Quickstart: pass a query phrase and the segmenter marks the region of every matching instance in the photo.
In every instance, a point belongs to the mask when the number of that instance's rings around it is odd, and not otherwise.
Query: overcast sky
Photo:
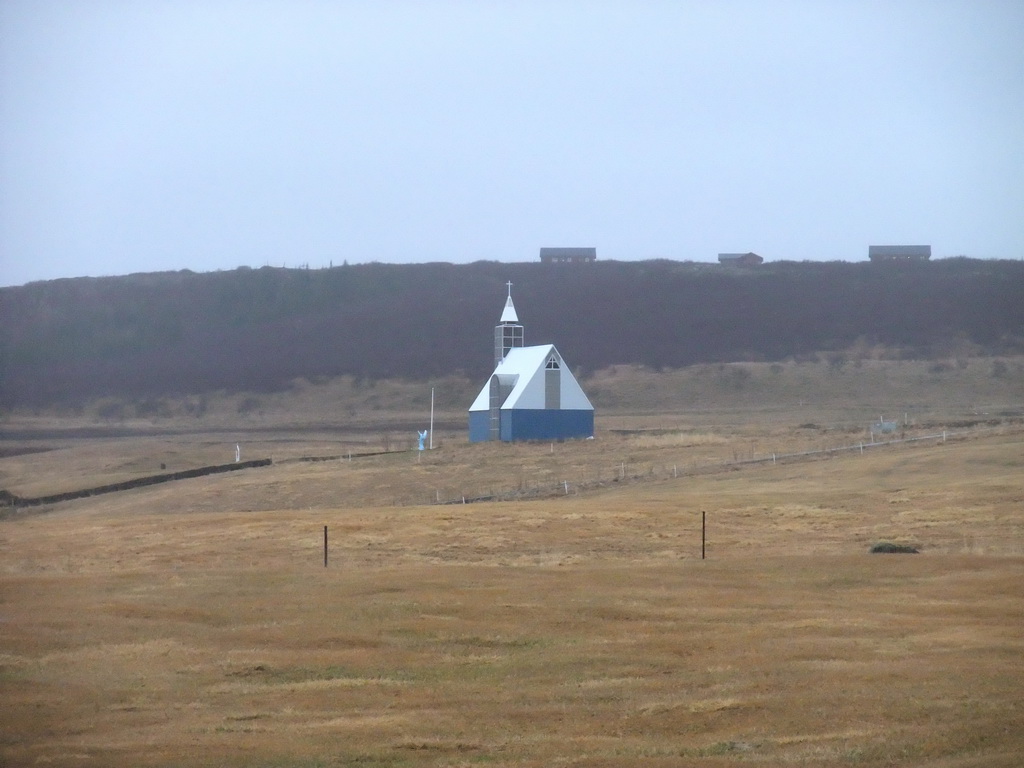
[[[535,261],[540,246],[597,246],[599,259],[715,260],[718,253],[755,251],[769,260],[865,260],[868,244],[932,244],[934,257],[1023,258],[1024,254],[1024,3],[1019,0],[788,1],[487,0],[0,0],[0,286],[61,277],[169,270],[385,262]]]

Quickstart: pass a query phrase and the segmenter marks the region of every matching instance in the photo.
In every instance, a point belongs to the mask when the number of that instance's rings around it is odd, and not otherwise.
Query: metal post
[[[325,524],[323,534],[324,560],[324,567],[326,568],[328,565],[328,527]]]
[[[704,560],[706,551],[706,511],[702,511],[702,536],[701,555],[701,559]]]

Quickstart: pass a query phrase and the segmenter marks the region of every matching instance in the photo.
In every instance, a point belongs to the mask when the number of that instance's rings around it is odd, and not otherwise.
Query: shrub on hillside
[[[898,544],[890,542],[881,542],[871,546],[870,553],[874,554],[881,553],[902,553],[913,554],[920,553],[918,549],[910,545]]]

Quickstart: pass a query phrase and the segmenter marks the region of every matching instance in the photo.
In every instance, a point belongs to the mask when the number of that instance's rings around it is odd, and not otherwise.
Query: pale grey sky
[[[769,260],[865,259],[868,244],[932,244],[934,257],[1024,258],[1024,3],[1019,0],[707,0],[506,0],[0,0],[0,286],[68,276],[271,265],[536,259],[540,246],[596,245],[599,259],[715,260],[718,252],[755,250]]]

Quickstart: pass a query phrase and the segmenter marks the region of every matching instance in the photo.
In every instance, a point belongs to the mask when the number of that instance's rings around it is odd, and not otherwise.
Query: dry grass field
[[[862,416],[878,405],[839,400],[772,410],[730,402],[699,410],[610,410],[599,418],[597,440],[550,445],[468,445],[455,430],[440,436],[437,450],[346,459],[395,425],[356,430],[285,428],[285,419],[264,431],[248,423],[244,457],[273,456],[274,465],[10,512],[0,522],[0,764],[71,766],[849,766],[1016,767],[1024,762],[1024,429],[1013,419],[958,430],[954,437],[775,462],[735,463],[777,451],[848,445],[863,439]],[[58,436],[59,425],[12,421],[0,466],[0,487],[27,497],[231,459],[239,432],[216,420],[201,433],[180,422],[117,436]],[[908,437],[966,419],[971,405],[938,398],[922,401]],[[435,499],[549,487],[543,498],[441,506]],[[914,545],[918,555],[869,555],[881,540]],[[701,511],[707,518],[706,559],[701,560]],[[323,526],[329,533],[329,565],[323,563]],[[1022,402],[1008,397],[998,406],[1009,413]],[[301,456],[342,456],[319,462],[297,461]]]

